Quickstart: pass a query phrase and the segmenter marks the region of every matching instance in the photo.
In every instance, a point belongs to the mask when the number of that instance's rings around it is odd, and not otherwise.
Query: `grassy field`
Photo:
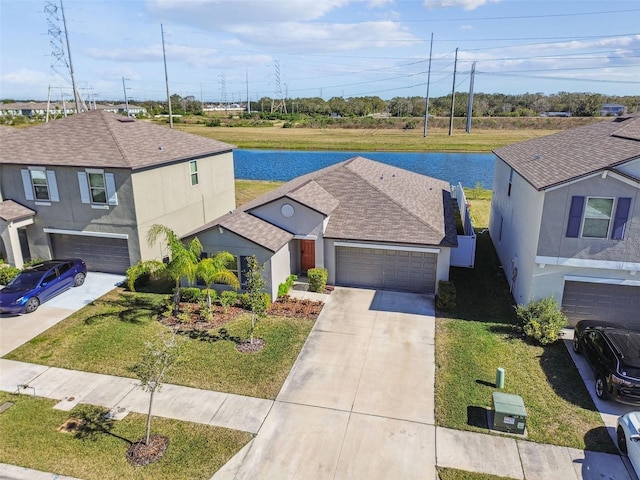
[[[132,293],[116,289],[56,325],[9,354],[4,358],[82,371],[136,378],[130,369],[140,360],[146,341],[155,338],[165,327],[155,319],[164,309],[168,295]],[[164,382],[218,391],[264,398],[275,398],[311,329],[314,321],[269,316],[257,323],[255,334],[267,342],[264,350],[250,355],[237,352],[234,342],[225,339],[212,342],[190,339],[179,362],[167,374]],[[225,325],[229,336],[247,338],[251,316],[247,313]]]
[[[152,423],[152,433],[169,437],[170,443],[165,455],[158,462],[142,467],[135,467],[127,462],[126,453],[130,445],[144,436],[146,415],[130,414],[120,421],[111,421],[104,419],[105,410],[87,405],[79,405],[70,412],[52,409],[58,401],[24,395],[14,395],[0,392],[0,403],[13,402],[12,406],[0,415],[0,462],[89,480],[208,479],[252,438],[252,434],[227,429],[160,418],[155,418]],[[87,420],[86,427],[75,433],[63,432],[58,429],[70,418]]]
[[[509,144],[555,133],[557,130],[520,129],[516,130],[475,130],[468,134],[463,131],[456,131],[449,137],[447,129],[431,130],[425,139],[422,129],[403,130],[399,129],[357,129],[329,128],[323,129],[267,127],[209,127],[201,125],[176,124],[175,128],[188,132],[232,144],[244,149],[330,150],[357,151],[400,151],[467,152],[489,152],[493,149]]]

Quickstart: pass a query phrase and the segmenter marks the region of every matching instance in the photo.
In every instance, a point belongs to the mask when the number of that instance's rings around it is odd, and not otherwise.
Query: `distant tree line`
[[[474,94],[472,117],[519,117],[538,116],[546,112],[566,112],[579,117],[599,116],[602,105],[612,103],[626,106],[629,113],[637,113],[640,109],[640,96],[610,96],[594,93],[580,93],[560,92],[556,94],[528,93],[514,95],[478,93]],[[336,97],[326,100],[318,97],[285,99],[283,108],[280,100],[266,97],[250,102],[251,111],[266,118],[277,117],[284,113],[286,107],[286,114],[299,114],[313,116],[324,116],[359,117],[370,115],[386,115],[394,117],[422,117],[425,113],[425,97],[395,97],[389,100],[384,100],[377,96],[346,98]],[[184,97],[174,94],[171,98],[173,114],[203,114],[202,103],[193,97]],[[444,117],[450,116],[451,104],[451,95],[430,98],[429,115]],[[467,117],[468,93],[456,93],[454,108],[454,117]],[[168,114],[166,102],[148,101],[150,102],[135,102],[146,107],[150,114]]]

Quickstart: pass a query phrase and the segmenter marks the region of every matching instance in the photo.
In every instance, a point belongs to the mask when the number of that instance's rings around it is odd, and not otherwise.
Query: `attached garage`
[[[430,252],[418,249],[393,249],[387,246],[383,248],[369,247],[336,246],[336,284],[350,286],[423,293],[434,293],[436,285],[437,253]]]
[[[77,235],[71,234],[49,233],[54,258],[81,258],[86,262],[88,270],[110,273],[123,273],[131,266],[129,256],[128,241],[124,238],[115,238],[99,236]]]
[[[565,281],[562,303],[562,309],[572,325],[583,319],[593,319],[620,322],[640,322],[640,286],[607,284],[573,281]]]

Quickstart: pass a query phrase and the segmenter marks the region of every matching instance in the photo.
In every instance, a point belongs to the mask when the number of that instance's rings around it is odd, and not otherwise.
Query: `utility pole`
[[[46,114],[45,123],[48,123],[49,119],[50,102],[51,92],[51,86],[50,84],[48,88],[47,107]]]
[[[122,80],[124,95],[126,110],[127,117],[129,117],[129,107],[127,95],[126,90],[125,82],[125,78],[123,77],[122,76]]]
[[[433,37],[433,33],[431,33],[430,51],[428,69],[428,74],[426,95],[425,106],[424,129],[423,133],[423,137],[427,136],[429,108],[429,93],[430,81],[431,69],[432,57]]]
[[[170,128],[173,128],[172,108],[171,103],[171,99],[169,89],[168,77],[167,68],[166,57],[164,37],[163,26],[161,23],[161,31],[162,41],[163,55],[165,75],[166,91],[168,103],[168,107],[170,124]]]
[[[249,93],[249,88],[248,73],[248,69],[245,70],[246,78],[246,89],[247,107],[247,111],[250,115],[251,112],[251,109]]]
[[[467,133],[471,133],[471,125],[473,106],[474,82],[476,62],[474,61],[472,64],[471,74],[467,108],[467,112],[466,131]]]
[[[453,83],[451,99],[450,121],[449,132],[449,136],[451,136],[453,132],[454,107],[455,99],[456,72],[457,68],[457,60],[458,48],[456,48],[455,55],[454,66],[453,79]]]

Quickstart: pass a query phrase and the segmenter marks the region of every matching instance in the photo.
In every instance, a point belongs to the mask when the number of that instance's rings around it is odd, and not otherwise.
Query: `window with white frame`
[[[105,178],[103,172],[88,172],[87,175],[88,179],[91,202],[97,204],[107,204],[107,196]]]
[[[34,193],[35,200],[50,201],[49,188],[46,173],[44,170],[30,170],[31,181]]]
[[[582,236],[590,238],[607,238],[613,210],[614,202],[614,198],[590,197],[587,200],[584,213]]]
[[[197,161],[193,160],[189,162],[190,171],[190,175],[191,185],[194,186],[198,184],[199,183],[198,178],[198,170]]]
[[[34,201],[39,205],[47,205],[51,202],[59,202],[59,197],[55,173],[53,170],[48,170],[42,167],[28,167],[30,168],[21,170],[22,181],[26,199]]]
[[[115,181],[115,177],[113,173],[104,172],[102,169],[87,169],[78,173],[78,179],[82,202],[89,204],[96,208],[108,208],[109,205],[118,205]]]

